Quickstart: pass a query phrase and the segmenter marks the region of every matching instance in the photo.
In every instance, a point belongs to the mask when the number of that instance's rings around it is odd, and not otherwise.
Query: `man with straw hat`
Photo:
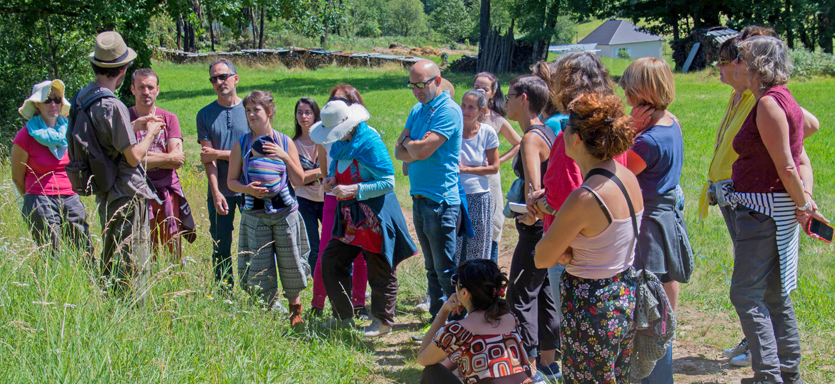
[[[142,164],[147,161],[146,155],[155,138],[164,125],[159,117],[154,116],[138,118],[132,125],[128,108],[112,94],[121,86],[128,68],[136,57],[135,51],[127,46],[119,33],[107,30],[96,37],[95,50],[88,56],[96,79],[77,93],[73,101],[73,109],[78,105],[85,105],[86,101],[106,95],[92,103],[87,110],[94,134],[104,154],[116,164],[116,179],[111,189],[96,196],[101,226],[103,230],[102,272],[105,279],[116,278],[114,282],[120,290],[126,288],[124,284],[129,284],[137,303],[141,304],[148,289],[147,282],[149,267],[149,212],[147,199],[155,199],[156,195],[147,180]],[[134,130],[147,130],[145,137],[138,141]]]

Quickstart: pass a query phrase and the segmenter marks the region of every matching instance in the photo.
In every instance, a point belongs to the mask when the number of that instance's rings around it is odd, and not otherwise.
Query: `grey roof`
[[[634,43],[657,41],[665,41],[662,37],[639,31],[635,25],[625,20],[609,20],[605,22],[578,43],[583,44],[596,43],[600,45],[616,45]]]
[[[594,43],[589,44],[580,44],[558,45],[549,45],[549,52],[560,53],[571,51],[594,51],[597,45],[598,44]]]
[[[716,43],[721,44],[725,41],[738,35],[737,31],[733,29],[725,27],[726,28],[720,28],[709,31],[705,34],[712,37],[716,42]]]

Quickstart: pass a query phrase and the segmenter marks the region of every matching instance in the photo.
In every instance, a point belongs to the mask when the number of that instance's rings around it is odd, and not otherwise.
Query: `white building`
[[[639,31],[635,25],[625,20],[608,20],[579,42],[579,44],[596,44],[596,49],[600,57],[617,58],[619,50],[623,49],[628,53],[631,58],[649,57],[662,58],[662,46],[666,40],[662,37]]]

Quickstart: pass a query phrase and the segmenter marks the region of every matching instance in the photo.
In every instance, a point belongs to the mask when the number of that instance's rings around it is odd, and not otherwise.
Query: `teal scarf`
[[[63,116],[59,115],[56,124],[54,128],[47,127],[40,115],[34,115],[26,124],[29,135],[39,143],[45,146],[58,160],[62,159],[67,150],[68,144],[66,137],[68,126],[68,119]]]

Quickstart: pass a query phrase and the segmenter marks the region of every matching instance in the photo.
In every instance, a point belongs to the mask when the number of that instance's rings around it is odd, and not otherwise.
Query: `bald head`
[[[429,103],[437,97],[442,92],[439,88],[441,82],[440,71],[439,67],[432,60],[421,60],[413,65],[410,71],[409,79],[410,83],[418,85],[412,88],[413,95],[422,103],[425,104]]]

